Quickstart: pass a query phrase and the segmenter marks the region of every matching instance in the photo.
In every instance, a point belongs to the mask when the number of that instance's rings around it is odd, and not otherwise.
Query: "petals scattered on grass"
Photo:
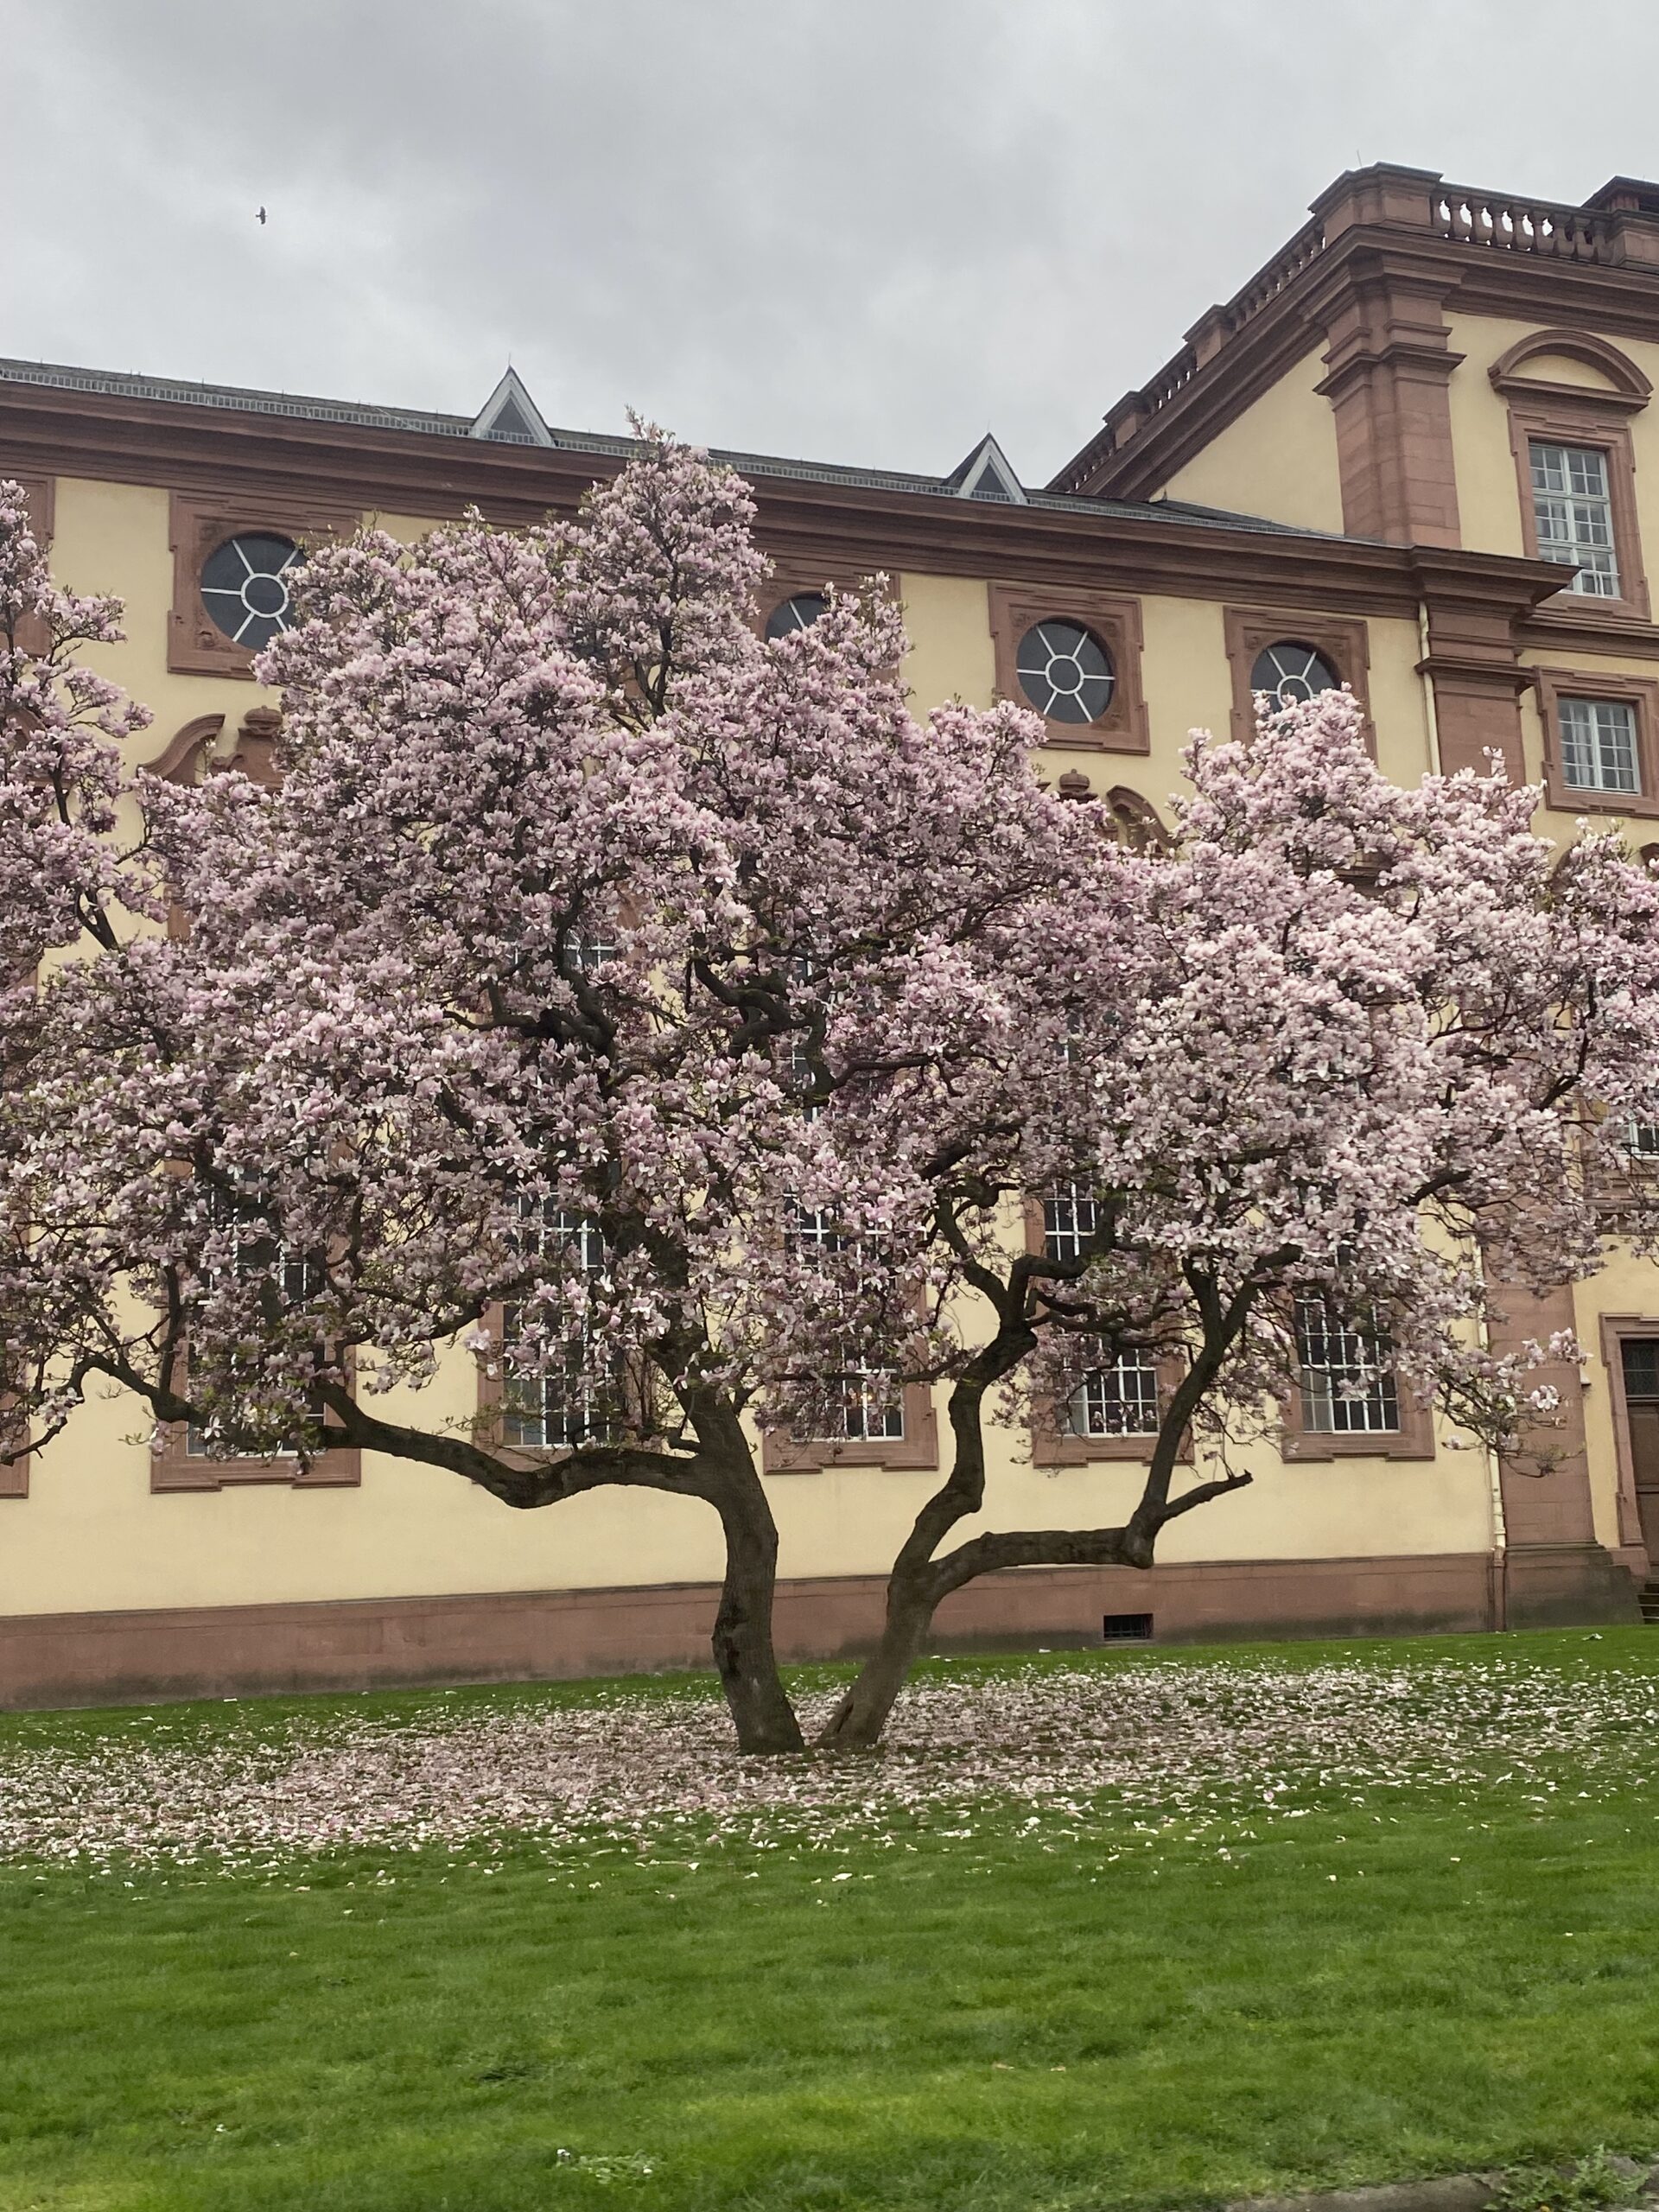
[[[1496,1782],[1536,1793],[1541,1808],[1568,1770],[1580,1794],[1627,1788],[1659,1769],[1659,1677],[1637,1669],[1576,1670],[1504,1658],[1417,1663],[1053,1665],[921,1680],[904,1694],[887,1747],[874,1756],[755,1759],[735,1753],[718,1695],[698,1688],[600,1691],[579,1704],[564,1694],[418,1698],[392,1713],[232,1707],[207,1725],[199,1712],[145,1712],[74,1733],[28,1723],[0,1742],[0,1860],[100,1866],[185,1865],[258,1872],[308,1856],[515,1843],[553,1847],[612,1842],[640,1853],[683,1846],[832,1848],[855,1838],[900,1847],[906,1832],[966,1841],[986,1819],[1027,1835],[1103,1822],[1135,1837],[1150,1823],[1196,1844],[1224,1816],[1234,1843],[1320,1803],[1378,1811],[1400,1793],[1447,1793]]]

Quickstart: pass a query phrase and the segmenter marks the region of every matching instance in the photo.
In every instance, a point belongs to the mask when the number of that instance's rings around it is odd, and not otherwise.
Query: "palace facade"
[[[1041,491],[1023,486],[993,438],[945,478],[728,454],[753,486],[774,574],[760,622],[810,621],[823,584],[889,572],[905,602],[914,706],[1019,697],[1046,716],[1046,771],[1064,791],[1110,798],[1131,833],[1167,807],[1188,730],[1245,726],[1252,690],[1352,685],[1383,768],[1402,782],[1500,756],[1546,792],[1540,826],[1567,836],[1577,816],[1618,817],[1638,848],[1659,826],[1659,643],[1643,551],[1659,535],[1659,186],[1617,178],[1578,207],[1454,188],[1433,174],[1380,165],[1341,176],[1280,255],[1193,326],[1180,350]],[[450,1475],[365,1454],[296,1467],[199,1457],[181,1438],[153,1451],[143,1409],[111,1395],[24,1469],[0,1470],[0,1701],[12,1705],[705,1664],[719,1572],[719,1527],[700,1504],[606,1491],[537,1513],[514,1513]],[[1558,1465],[1542,1478],[1446,1442],[1382,1381],[1356,1400],[1338,1387],[1361,1346],[1309,1341],[1303,1402],[1254,1487],[1172,1526],[1153,1571],[1031,1569],[973,1583],[941,1610],[940,1640],[1081,1643],[1116,1637],[1479,1627],[1637,1618],[1659,1575],[1659,1268],[1617,1255],[1594,1281],[1546,1301],[1507,1300],[1513,1336],[1575,1329],[1586,1364],[1554,1372],[1568,1422]],[[566,508],[627,454],[626,441],[550,429],[511,372],[474,419],[0,361],[0,474],[21,478],[60,581],[125,601],[128,643],[89,656],[156,715],[134,756],[188,777],[214,759],[267,773],[274,702],[252,683],[251,657],[284,619],[284,568],[305,541],[372,520],[408,539],[473,505],[506,525]],[[883,1573],[937,1468],[938,1409],[912,1391],[900,1420],[791,1452],[766,1475],[784,1542],[778,1633],[789,1656],[856,1649],[880,1621]],[[1137,1488],[1147,1383],[1125,1370],[1057,1442],[1007,1433],[991,1496],[1009,1526],[1109,1523]],[[434,1387],[448,1411],[465,1413],[476,1374],[459,1352]]]

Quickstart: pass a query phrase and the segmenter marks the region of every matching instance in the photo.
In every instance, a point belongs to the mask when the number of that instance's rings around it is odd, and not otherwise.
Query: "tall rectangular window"
[[[1122,1353],[1112,1362],[1088,1371],[1068,1401],[1066,1428],[1071,1435],[1084,1438],[1156,1433],[1160,1424],[1157,1365],[1147,1351],[1136,1350]]]
[[[1294,1312],[1298,1356],[1301,1370],[1302,1422],[1306,1429],[1317,1434],[1394,1433],[1401,1428],[1397,1389],[1385,1344],[1374,1331],[1350,1325],[1338,1316],[1322,1297],[1299,1297]]]
[[[584,1328],[567,1337],[563,1359],[537,1373],[509,1374],[503,1393],[502,1433],[506,1444],[540,1448],[617,1442],[620,1436],[619,1377],[594,1371],[591,1336]],[[529,1254],[544,1256],[563,1249],[583,1273],[597,1273],[604,1260],[603,1237],[593,1219],[552,1204],[525,1203],[522,1248]],[[502,1341],[508,1348],[523,1338],[524,1306],[509,1302],[502,1309]]]
[[[1095,1199],[1074,1183],[1056,1186],[1044,1199],[1044,1246],[1046,1257],[1056,1262],[1081,1259],[1097,1227],[1097,1210]]]
[[[1562,781],[1568,789],[1636,796],[1642,793],[1635,707],[1627,701],[1561,697],[1558,708]]]
[[[1621,596],[1606,456],[1602,449],[1533,440],[1529,448],[1538,556],[1574,569],[1576,574],[1564,588],[1586,595],[1615,599]]]

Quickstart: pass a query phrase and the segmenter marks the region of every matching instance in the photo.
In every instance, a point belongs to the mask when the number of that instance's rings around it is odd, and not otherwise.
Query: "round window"
[[[237,644],[257,651],[289,626],[290,605],[288,571],[303,556],[295,542],[275,534],[252,533],[234,537],[217,547],[203,565],[200,588],[204,606],[217,627]]]
[[[1251,676],[1252,691],[1271,693],[1279,705],[1286,707],[1306,702],[1321,692],[1340,687],[1341,679],[1328,661],[1312,646],[1301,641],[1280,640],[1263,648],[1254,663]]]
[[[769,640],[776,640],[796,632],[809,628],[821,618],[827,609],[828,601],[824,594],[818,593],[804,593],[787,599],[773,609],[765,626],[765,636]]]
[[[1116,678],[1109,653],[1094,634],[1078,624],[1057,620],[1042,622],[1027,632],[1020,642],[1014,665],[1020,686],[1029,703],[1050,720],[1077,724],[1095,723],[1105,714],[1114,695]]]

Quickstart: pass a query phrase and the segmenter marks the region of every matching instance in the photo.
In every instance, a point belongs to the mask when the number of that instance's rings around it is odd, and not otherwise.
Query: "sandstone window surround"
[[[1232,735],[1241,742],[1255,731],[1253,678],[1260,657],[1274,645],[1293,641],[1316,652],[1353,694],[1363,717],[1363,734],[1368,748],[1375,758],[1376,741],[1369,699],[1369,634],[1366,622],[1294,607],[1245,607],[1234,605],[1223,607],[1224,633],[1232,687]]]
[[[210,1491],[256,1484],[283,1484],[294,1489],[356,1488],[361,1482],[361,1452],[344,1442],[326,1446],[307,1460],[296,1452],[282,1452],[267,1457],[228,1452],[183,1423],[161,1424],[151,1455],[150,1489],[156,1494]],[[334,1425],[325,1418],[324,1434]]]
[[[889,1469],[932,1469],[938,1465],[938,1426],[931,1387],[913,1381],[893,1389],[893,1373],[855,1360],[836,1380],[840,1389],[839,1418],[831,1434],[810,1434],[802,1430],[768,1429],[762,1437],[762,1466],[765,1472],[815,1471],[833,1466],[874,1466]],[[829,1215],[796,1204],[791,1236],[806,1249],[843,1249],[847,1242]]]
[[[1142,629],[1139,601],[1084,591],[993,582],[989,587],[989,616],[995,650],[995,682],[998,696],[1029,709],[1032,703],[1021,684],[1019,670],[1021,643],[1043,624],[1062,624],[1083,629],[1103,647],[1113,674],[1110,694],[1102,713],[1088,722],[1045,717],[1045,746],[1056,750],[1147,754],[1150,748],[1149,728],[1142,684]]]
[[[185,1424],[162,1424],[151,1462],[151,1489],[157,1492],[208,1491],[253,1483],[284,1483],[296,1488],[354,1487],[361,1482],[360,1452],[348,1445],[326,1447],[306,1464],[292,1454],[267,1459],[219,1452],[207,1440],[192,1436]],[[260,785],[272,787],[278,779],[272,752],[282,721],[276,709],[255,707],[246,712],[226,753],[221,753],[226,718],[222,713],[200,716],[182,726],[147,766],[156,776],[187,785],[197,783],[205,770],[237,769]],[[181,936],[188,928],[188,916],[176,905],[168,911],[168,931]]]
[[[17,483],[22,490],[30,529],[42,554],[49,550],[54,531],[55,512],[55,478],[11,470],[0,459],[0,479]]]
[[[1540,667],[1532,671],[1542,732],[1544,779],[1548,804],[1567,815],[1599,814],[1648,818],[1659,817],[1659,678],[1605,675],[1580,670]],[[1569,780],[1569,748],[1582,756],[1584,715],[1573,709],[1608,705],[1626,709],[1637,788],[1630,791]],[[1616,740],[1617,731],[1609,721],[1608,734]],[[1563,707],[1568,710],[1564,738]]]
[[[255,1484],[281,1483],[294,1487],[356,1487],[360,1482],[360,1453],[343,1441],[324,1447],[308,1458],[293,1450],[263,1455],[226,1450],[212,1436],[187,1423],[161,1424],[151,1459],[151,1491],[197,1491]],[[245,1244],[257,1267],[272,1266],[282,1280],[284,1299],[303,1300],[321,1287],[321,1267],[317,1259],[278,1244],[264,1230],[235,1244],[238,1272]],[[244,1219],[255,1223],[260,1217],[238,1197],[212,1199],[214,1218],[239,1232]],[[319,1407],[318,1420],[325,1438],[334,1423]],[[188,1389],[188,1350],[185,1353]]]
[[[21,474],[10,470],[0,461],[0,478],[16,482],[22,489],[29,528],[42,555],[49,551],[54,531],[55,511],[55,477]],[[37,614],[23,616],[18,626],[17,645],[25,652],[45,653],[50,643],[44,621]]]
[[[1612,1313],[1599,1317],[1599,1348],[1607,1382],[1615,1444],[1616,1499],[1619,1546],[1643,1548],[1651,1567],[1659,1556],[1659,1543],[1649,1542],[1646,1528],[1659,1536],[1659,1400],[1652,1393],[1659,1380],[1659,1357],[1642,1357],[1649,1346],[1659,1346],[1659,1317]]]
[[[32,1454],[28,1454],[10,1463],[0,1463],[0,1500],[10,1498],[27,1498],[29,1489],[29,1478]],[[0,1389],[0,1405],[7,1402],[4,1391]],[[16,1379],[16,1370],[13,1369],[13,1380]]]
[[[830,588],[846,596],[855,596],[874,581],[869,575],[837,563],[819,563],[793,558],[774,563],[769,576],[756,595],[753,624],[762,636],[771,640],[810,626],[821,613]],[[898,599],[898,577],[889,575],[885,587],[888,598]]]
[[[1084,1465],[1099,1462],[1149,1462],[1158,1439],[1158,1414],[1179,1382],[1184,1368],[1179,1357],[1129,1352],[1090,1371],[1064,1407],[1046,1397],[1034,1398],[1029,1412],[1033,1464],[1046,1468]],[[1094,1201],[1075,1185],[1066,1184],[1027,1200],[1024,1212],[1027,1250],[1059,1260],[1078,1258],[1094,1228]],[[1191,1438],[1182,1440],[1179,1457],[1184,1464],[1192,1461]],[[1127,1426],[1136,1414],[1150,1426]],[[1124,1420],[1122,1427],[1103,1425],[1115,1417]],[[1091,1426],[1091,1417],[1101,1418],[1102,1426]]]
[[[1301,1386],[1292,1391],[1285,1408],[1280,1449],[1282,1459],[1297,1464],[1357,1457],[1418,1460],[1433,1459],[1435,1452],[1432,1412],[1394,1373],[1388,1361],[1388,1346],[1372,1334],[1350,1327],[1317,1297],[1297,1298],[1293,1319],[1302,1370]],[[1357,1384],[1362,1395],[1344,1397],[1344,1385]]]
[[[203,569],[217,553],[234,538],[283,538],[302,547],[354,531],[361,518],[357,510],[251,497],[239,493],[202,494],[174,492],[170,500],[170,537],[175,563],[173,605],[168,625],[168,671],[251,678],[254,651],[235,641],[212,616],[202,595]]]
[[[1605,486],[1611,556],[1611,591],[1576,588],[1570,583],[1540,611],[1541,620],[1570,616],[1577,624],[1605,622],[1614,628],[1651,619],[1638,524],[1630,419],[1646,406],[1652,393],[1649,380],[1626,354],[1592,333],[1555,327],[1536,331],[1508,349],[1489,370],[1491,384],[1508,404],[1510,446],[1515,458],[1525,552],[1534,558],[1560,557],[1573,534],[1570,520],[1563,526],[1554,512],[1561,499],[1588,512]],[[1561,381],[1548,375],[1551,358],[1580,362],[1607,379],[1596,386]],[[1600,469],[1573,469],[1573,454],[1595,455]],[[1566,489],[1560,496],[1548,489],[1559,474]],[[1545,528],[1541,531],[1540,502],[1546,504]],[[1583,496],[1573,500],[1574,481]]]
[[[157,1493],[213,1491],[257,1484],[282,1484],[296,1489],[357,1487],[361,1482],[361,1465],[359,1449],[342,1441],[325,1446],[307,1459],[296,1451],[260,1455],[226,1450],[212,1437],[185,1423],[160,1424],[151,1455],[151,1491]],[[280,1255],[281,1271],[296,1295],[302,1295],[314,1263],[295,1255]],[[334,1424],[325,1413],[320,1421],[325,1439]],[[185,1354],[188,1385],[188,1350]]]
[[[830,1437],[807,1436],[780,1430],[766,1430],[762,1438],[762,1470],[768,1474],[812,1472],[847,1467],[867,1467],[891,1471],[936,1470],[939,1465],[937,1418],[931,1388],[923,1382],[906,1383],[891,1397],[869,1387],[880,1379],[875,1371],[853,1367],[843,1379],[847,1434]]]

